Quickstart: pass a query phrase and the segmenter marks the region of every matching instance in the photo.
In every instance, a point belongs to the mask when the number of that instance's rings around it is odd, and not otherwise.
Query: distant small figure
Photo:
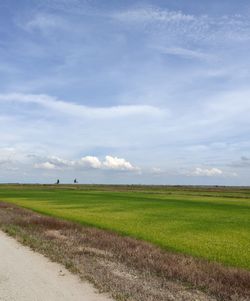
[[[57,185],[61,183],[60,182],[58,178],[56,183]]]
[[[74,180],[74,184],[77,184],[78,182],[76,178]]]

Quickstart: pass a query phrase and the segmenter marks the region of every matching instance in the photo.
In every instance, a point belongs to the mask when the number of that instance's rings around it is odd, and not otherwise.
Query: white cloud
[[[30,31],[33,30],[38,29],[44,32],[49,30],[52,29],[65,27],[63,19],[62,19],[55,15],[40,14],[36,14],[33,18],[29,20],[26,24],[22,25],[21,26],[25,29]]]
[[[223,171],[217,168],[204,168],[196,167],[198,168],[194,168],[196,169],[188,174],[191,176],[204,176],[208,177],[221,176],[223,173]]]
[[[54,111],[63,113],[68,115],[72,115],[80,117],[97,118],[99,119],[104,118],[117,118],[125,116],[138,115],[159,116],[164,114],[164,111],[156,107],[148,105],[121,105],[109,107],[91,107],[78,104],[70,102],[63,101],[53,97],[47,95],[41,94],[30,94],[12,93],[10,94],[0,94],[0,102],[26,103],[29,104],[36,104],[40,106]]]
[[[0,148],[0,159],[4,160],[9,159],[14,155],[15,155],[15,149],[11,147],[6,147],[4,148]]]
[[[93,156],[86,156],[82,158],[76,163],[79,164],[81,166],[93,168],[98,169],[96,168],[100,168],[102,167],[102,163],[101,162],[97,157]]]
[[[34,166],[35,168],[40,169],[44,169],[51,170],[56,169],[56,165],[53,164],[49,162],[45,162],[43,163],[36,163]]]
[[[103,161],[103,166],[108,169],[115,170],[122,170],[133,171],[138,170],[138,168],[134,166],[129,162],[127,161],[123,158],[114,157],[110,156],[106,156],[105,159],[104,163]]]
[[[31,154],[33,155],[28,155],[28,157],[35,161],[38,161],[35,163],[35,167],[38,168],[55,169],[53,168],[62,169],[69,168],[73,166],[74,165],[74,161],[71,161],[60,158],[56,156],[51,156],[45,157],[37,155]]]
[[[236,41],[240,42],[249,40],[249,36],[250,24],[247,16],[241,15],[225,15],[221,16],[203,15],[195,15],[187,14],[181,11],[177,11],[164,9],[154,6],[146,6],[117,12],[110,16],[114,19],[129,25],[143,25],[143,30],[147,29],[151,36],[153,31],[157,36],[162,35],[167,40],[171,37],[175,39],[179,36],[179,41],[184,42],[188,40],[214,43],[218,46],[226,41]],[[144,25],[150,25],[148,27]]]
[[[17,162],[21,162],[26,163],[27,161],[26,154],[25,154],[21,151],[12,147],[2,147],[4,148],[0,148],[0,165],[11,166],[17,163]]]
[[[56,166],[57,167],[61,168],[62,167],[68,167],[73,165],[73,162],[71,161],[65,160],[55,156],[53,156],[49,158],[49,162]]]
[[[137,22],[148,22],[148,21],[152,22],[156,21],[161,22],[172,22],[189,21],[194,20],[194,16],[186,14],[183,13],[179,11],[175,11],[163,10],[159,8],[153,7],[143,7],[145,8],[141,8],[131,9],[126,11],[118,12],[113,15],[114,18],[119,20],[121,21],[132,22],[130,21]]]
[[[228,91],[223,93],[223,92],[217,95],[206,104],[206,110],[212,115],[223,120],[227,119],[229,120],[234,119],[237,121],[242,122],[243,120],[249,122],[250,104],[249,97],[250,99],[250,90],[240,89],[242,90],[236,90]]]
[[[113,157],[109,155],[105,157],[105,160],[101,161],[98,157],[92,156],[87,156],[83,157],[79,160],[65,160],[54,156],[46,158],[41,158],[38,156],[31,156],[40,162],[35,163],[34,166],[36,168],[52,170],[53,169],[62,169],[60,170],[69,169],[83,169],[87,168],[104,170],[125,171],[139,171],[139,168],[134,166],[123,158]]]
[[[206,53],[200,51],[188,49],[180,47],[165,47],[167,48],[161,47],[156,47],[161,53],[168,54],[176,56],[178,56],[186,58],[201,59],[207,59],[205,60],[212,58],[212,56]]]

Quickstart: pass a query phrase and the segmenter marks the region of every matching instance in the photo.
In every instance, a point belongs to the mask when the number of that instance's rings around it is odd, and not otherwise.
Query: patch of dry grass
[[[5,203],[0,202],[0,227],[23,243],[42,253],[55,261],[62,263],[73,272],[77,272],[81,277],[89,280],[95,284],[99,290],[111,293],[118,300],[137,300],[150,301],[183,300],[212,300],[250,300],[250,272],[240,269],[228,268],[218,264],[179,254],[164,251],[159,248],[148,243],[127,237],[120,236],[112,232],[91,228],[45,216]]]

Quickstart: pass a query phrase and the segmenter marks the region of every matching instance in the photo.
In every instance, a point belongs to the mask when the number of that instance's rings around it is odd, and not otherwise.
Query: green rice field
[[[0,201],[10,202],[45,214],[101,228],[115,231],[121,234],[145,240],[169,250],[183,253],[223,263],[225,265],[240,267],[250,270],[250,189],[242,188],[208,187],[126,186],[78,185],[60,185],[56,186],[42,185],[0,185]]]

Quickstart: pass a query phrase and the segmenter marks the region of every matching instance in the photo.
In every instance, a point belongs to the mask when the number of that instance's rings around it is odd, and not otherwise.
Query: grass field
[[[227,265],[250,269],[250,189],[230,188],[169,187],[131,186],[76,186],[64,185],[56,186],[22,185],[0,185],[0,200],[13,203],[46,214],[114,231],[148,241],[167,249],[219,262]]]

